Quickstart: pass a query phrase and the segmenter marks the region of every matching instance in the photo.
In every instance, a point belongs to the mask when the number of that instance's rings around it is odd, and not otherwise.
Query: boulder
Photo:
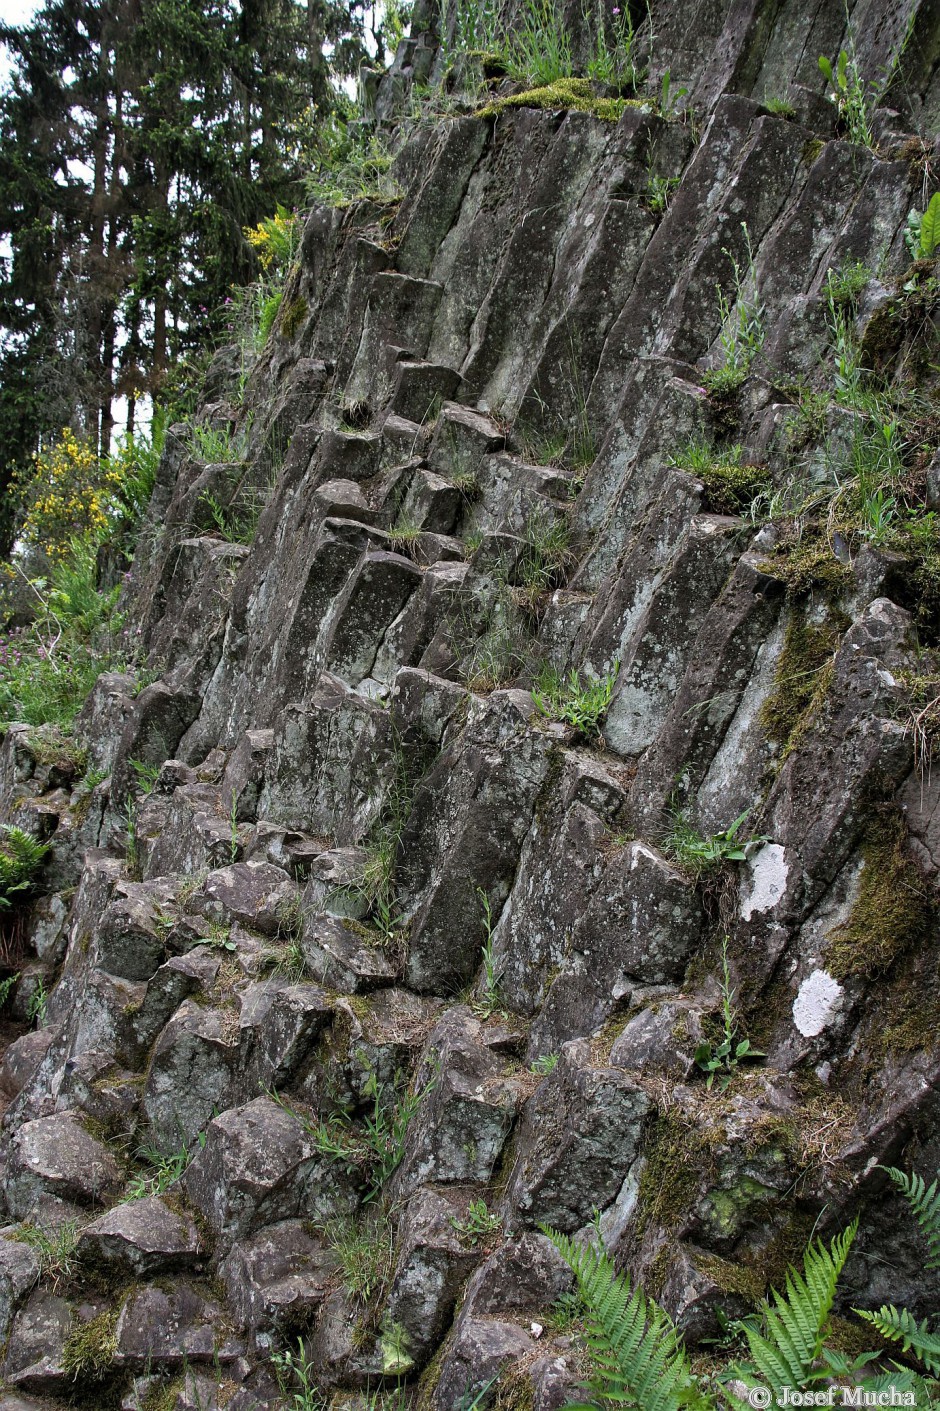
[[[158,1197],[147,1197],[118,1205],[82,1228],[76,1251],[83,1260],[116,1275],[136,1279],[146,1279],[175,1268],[191,1267],[200,1253],[201,1243],[196,1226],[188,1215],[177,1211]]]

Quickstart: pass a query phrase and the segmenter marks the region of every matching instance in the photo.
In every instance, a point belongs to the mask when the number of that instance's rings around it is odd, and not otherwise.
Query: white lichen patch
[[[816,969],[802,982],[793,1005],[793,1019],[796,1029],[805,1037],[814,1037],[821,1033],[838,1013],[844,991],[842,986],[826,970]]]
[[[762,913],[771,909],[784,894],[788,872],[784,846],[769,842],[749,858],[750,876],[750,890],[742,900],[741,915],[744,920],[749,920],[754,913]]]

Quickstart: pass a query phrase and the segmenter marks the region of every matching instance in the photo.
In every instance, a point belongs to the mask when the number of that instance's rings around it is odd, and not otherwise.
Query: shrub
[[[24,543],[39,550],[53,560],[66,558],[76,537],[97,544],[119,516],[123,472],[121,462],[109,459],[101,460],[87,442],[82,441],[67,426],[51,449],[34,453],[32,473],[23,480],[14,479],[9,490],[19,502],[21,517],[20,536]]]

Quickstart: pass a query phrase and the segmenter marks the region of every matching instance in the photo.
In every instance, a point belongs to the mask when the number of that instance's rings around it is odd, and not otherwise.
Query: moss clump
[[[592,82],[587,79],[563,78],[552,83],[495,100],[480,110],[477,115],[482,118],[494,116],[507,109],[525,107],[547,110],[571,110],[589,113],[602,121],[617,122],[628,108],[651,107],[646,100],[598,97]]]
[[[765,1288],[764,1280],[756,1269],[747,1266],[735,1264],[715,1254],[700,1253],[693,1256],[695,1267],[709,1278],[723,1292],[735,1294],[756,1306],[764,1296]]]
[[[532,1411],[535,1406],[535,1392],[533,1382],[521,1367],[516,1366],[505,1369],[496,1390],[496,1397],[493,1403],[493,1411]]]
[[[709,506],[715,514],[738,515],[749,508],[754,499],[760,494],[768,491],[770,483],[764,471],[751,465],[716,464],[707,474],[701,476],[707,493]]]
[[[917,867],[904,850],[908,830],[898,813],[877,815],[870,824],[861,851],[864,864],[858,896],[848,921],[829,934],[823,961],[833,977],[840,980],[853,976],[869,978],[887,972],[902,953],[927,941],[933,933],[935,912],[927,887]]]
[[[281,312],[280,329],[282,336],[291,340],[308,314],[308,306],[306,300],[302,297],[298,297],[290,302]]]
[[[63,1372],[74,1381],[101,1381],[110,1374],[117,1349],[116,1327],[118,1314],[116,1309],[109,1309],[87,1322],[74,1325],[67,1336],[63,1351],[62,1360]]]
[[[826,669],[831,664],[840,636],[838,624],[830,619],[818,624],[808,623],[804,612],[796,609],[791,615],[786,629],[783,647],[775,670],[773,690],[761,707],[758,719],[768,739],[788,751],[799,730],[815,712],[828,685],[831,672]]]
[[[142,1405],[142,1411],[174,1411],[180,1394],[184,1391],[184,1380],[179,1377],[170,1382],[154,1386],[147,1393]]]
[[[27,747],[37,762],[42,765],[53,766],[72,777],[85,774],[88,760],[88,751],[73,739],[62,731],[60,727],[54,725],[38,728],[30,733],[27,739]]]
[[[840,595],[852,582],[851,567],[837,558],[823,529],[810,526],[802,536],[783,541],[772,558],[760,563],[761,570],[785,583],[788,597],[797,598],[819,589],[833,597]]]
[[[684,1216],[695,1200],[704,1182],[709,1182],[717,1177],[717,1162],[712,1148],[724,1135],[723,1127],[710,1128],[707,1134],[676,1111],[656,1115],[648,1132],[644,1149],[646,1160],[640,1180],[638,1196],[637,1235],[641,1235],[651,1223],[667,1229],[672,1236],[677,1236]]]

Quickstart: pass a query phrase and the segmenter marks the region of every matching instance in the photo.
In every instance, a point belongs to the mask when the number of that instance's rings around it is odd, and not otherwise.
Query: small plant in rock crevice
[[[350,1297],[369,1304],[378,1298],[390,1280],[394,1268],[395,1236],[394,1227],[384,1212],[376,1210],[356,1217],[342,1217],[325,1222],[320,1228],[328,1247],[336,1257],[340,1268],[343,1285]]]
[[[154,1146],[145,1144],[138,1148],[137,1157],[149,1169],[136,1173],[128,1182],[121,1201],[129,1203],[149,1197],[163,1195],[181,1180],[197,1151],[184,1142],[176,1151],[167,1154]],[[198,1137],[198,1150],[205,1146],[206,1134],[201,1132]]]
[[[743,446],[735,445],[721,449],[713,448],[703,439],[692,439],[685,448],[669,457],[669,463],[701,480],[706,491],[709,508],[716,514],[739,515],[748,511],[758,496],[768,496],[771,491],[771,482],[767,468],[744,461]]]
[[[368,1187],[361,1204],[367,1205],[378,1197],[385,1183],[402,1161],[410,1123],[424,1100],[435,1088],[437,1079],[433,1079],[417,1090],[398,1075],[394,1083],[384,1083],[370,1070],[363,1092],[372,1102],[358,1122],[342,1109],[313,1121],[288,1103],[281,1095],[271,1092],[272,1099],[303,1125],[321,1155],[344,1166],[351,1172],[359,1172]]]
[[[747,376],[763,345],[765,334],[764,307],[760,302],[751,236],[746,222],[741,222],[746,258],[744,266],[730,250],[722,249],[732,268],[732,296],[728,298],[721,286],[717,286],[720,323],[719,340],[723,354],[723,364],[703,374],[703,382],[707,390],[720,396],[735,391]]]
[[[752,809],[747,808],[723,831],[710,835],[700,833],[683,813],[675,813],[670,827],[663,840],[664,849],[682,868],[698,878],[730,862],[745,861],[749,849],[760,846],[769,840],[766,836],[742,838],[742,828]]]
[[[720,1090],[727,1088],[740,1065],[746,1062],[756,1062],[766,1056],[762,1051],[752,1047],[748,1037],[740,1034],[740,1021],[734,1005],[736,992],[731,983],[728,955],[728,938],[724,937],[722,946],[721,1009],[721,1035],[714,1041],[705,1040],[695,1049],[694,1062],[707,1076],[706,1086],[710,1089],[716,1082]]]
[[[285,1349],[274,1351],[271,1356],[271,1363],[281,1392],[292,1399],[289,1403],[290,1411],[328,1411],[331,1397],[317,1385],[314,1363],[307,1355],[303,1338],[298,1338],[296,1351]]]
[[[502,1217],[491,1212],[484,1199],[470,1200],[466,1214],[463,1218],[451,1217],[450,1224],[464,1243],[473,1248],[490,1241],[502,1231]]]
[[[161,765],[157,763],[151,763],[137,759],[129,759],[129,763],[134,774],[137,787],[142,796],[147,796],[152,792],[160,772]]]
[[[537,711],[544,717],[570,724],[583,739],[592,740],[599,735],[603,718],[610,704],[619,671],[619,662],[615,661],[611,672],[598,676],[572,668],[567,676],[562,676],[550,663],[543,664],[538,673],[532,692]]]
[[[564,515],[555,513],[546,505],[537,505],[528,515],[522,533],[522,547],[514,575],[515,582],[532,595],[544,594],[562,585],[572,562],[569,525]]]
[[[14,1236],[17,1241],[26,1244],[37,1253],[40,1263],[40,1278],[49,1281],[52,1291],[57,1294],[74,1278],[77,1268],[76,1250],[81,1227],[77,1220],[68,1220],[57,1226],[46,1229],[27,1222],[19,1227]]]
[[[479,994],[473,1005],[474,1010],[481,1018],[489,1018],[501,1005],[500,989],[501,967],[495,956],[493,936],[494,924],[491,906],[487,893],[481,888],[477,888],[477,894],[483,909],[485,933],[484,943],[481,948],[482,966],[482,977]]]
[[[672,196],[680,181],[679,177],[668,177],[659,175],[650,169],[644,196],[645,203],[653,214],[660,215],[665,214]]]
[[[940,192],[934,192],[923,213],[913,209],[908,215],[905,242],[909,253],[914,261],[932,260],[940,251]]]
[[[48,996],[43,977],[39,975],[34,989],[27,1002],[26,1011],[27,1021],[38,1028],[44,1028],[46,1021]]]

